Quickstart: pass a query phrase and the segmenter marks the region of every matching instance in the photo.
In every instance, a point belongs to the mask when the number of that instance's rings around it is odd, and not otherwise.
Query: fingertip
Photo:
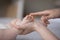
[[[29,15],[26,15],[27,18]]]
[[[33,15],[33,13],[28,14],[31,15]]]
[[[29,15],[33,16],[37,16],[39,14],[35,13],[30,13]]]
[[[46,16],[42,16],[41,19],[42,23],[46,25],[46,27],[49,23],[49,22]]]
[[[32,21],[34,21],[34,17],[30,15],[29,16]]]

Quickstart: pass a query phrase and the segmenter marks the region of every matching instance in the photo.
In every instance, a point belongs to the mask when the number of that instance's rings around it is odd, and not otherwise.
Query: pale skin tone
[[[38,32],[41,36],[42,36],[43,40],[58,40],[58,38],[48,29],[46,24],[49,24],[47,23],[45,24],[43,20],[45,18],[46,20],[46,17],[44,15],[41,19],[41,21],[36,23],[34,21],[34,23],[31,28]],[[23,27],[25,30],[27,33],[27,29],[26,31],[25,27]],[[26,18],[24,23],[28,20],[26,20]],[[29,27],[28,32],[30,29]],[[26,27],[28,28],[27,25]],[[31,21],[30,20],[30,22],[31,22]],[[27,23],[28,23],[29,22],[27,22]],[[23,33],[23,32],[22,31],[22,33]]]
[[[30,26],[30,28],[28,26],[31,25],[32,23],[30,24],[30,22],[32,22],[32,20],[29,19],[24,19],[21,23],[20,25],[17,26],[15,22],[17,21],[14,21],[11,23],[12,26],[15,26],[12,29],[9,29],[4,31],[4,37],[2,38],[0,37],[2,40],[5,40],[6,39],[6,40],[10,40],[11,39],[11,40],[15,40],[16,37],[18,34],[27,34],[33,31],[36,30],[40,34],[44,40],[58,40],[58,38],[52,32],[50,32],[50,30],[48,30],[46,27],[49,22],[47,21],[47,19],[51,19],[51,18],[57,18],[57,17],[60,17],[60,9],[46,10],[47,11],[37,12],[33,14],[33,13],[29,14],[33,16],[36,16],[36,15],[42,16],[43,15],[43,16],[46,16],[46,18],[43,18],[44,20],[42,22],[36,24],[36,23],[34,23],[34,26]],[[40,25],[40,23],[43,23]],[[47,22],[45,22],[46,20]],[[28,23],[27,25],[26,23]],[[42,24],[44,24],[43,26]],[[22,26],[23,24],[24,26]],[[31,28],[32,30],[30,30]],[[31,17],[33,19],[32,17]],[[45,24],[45,23],[47,23]],[[25,27],[25,26],[27,26]],[[21,27],[19,28],[19,27]],[[1,32],[3,32],[1,31]],[[11,32],[9,33],[9,32]],[[47,35],[47,34],[49,34]],[[46,35],[44,36],[44,35]],[[44,23],[45,22],[45,23]],[[25,25],[26,24],[26,25]],[[38,25],[39,25],[39,26]],[[28,30],[28,31],[27,31]],[[7,34],[7,35],[6,35]],[[12,35],[12,36],[11,36]],[[8,39],[7,39],[8,38]]]
[[[52,32],[49,31],[51,30],[48,30],[46,26],[48,25],[45,25],[43,21],[39,22],[41,23],[34,23],[34,25],[28,29],[28,30],[32,31],[30,29],[32,28],[33,29],[39,33],[41,35],[44,40],[58,40],[58,39],[55,35],[54,36]],[[20,33],[23,33],[23,31],[17,31],[16,27],[15,29],[14,27],[11,29],[5,30],[4,32],[4,36],[2,37],[5,37],[1,40],[6,40],[4,39],[9,40],[15,40],[16,36]],[[30,19],[28,20],[25,19],[24,21],[26,22],[24,22],[25,24],[29,22]],[[27,32],[24,26],[22,26],[21,29],[17,29],[19,30],[25,29],[26,33]],[[15,22],[12,22],[13,26],[17,27],[16,26],[18,25],[14,25]],[[42,16],[42,21],[44,19]],[[28,27],[30,25],[29,23]],[[31,22],[31,21],[30,20],[30,22]],[[19,24],[19,26],[20,26],[20,25]],[[26,25],[26,27],[27,27],[27,26]],[[22,27],[23,27],[23,28],[22,29]],[[14,28],[14,29],[13,30],[13,28]],[[48,35],[47,36],[47,34],[48,34]],[[45,36],[44,37],[44,35],[45,35]]]
[[[28,16],[27,16],[22,20],[24,21],[20,21],[20,19],[13,20],[12,22],[7,25],[11,26],[8,28],[10,29],[0,30],[0,40],[16,40],[16,36],[19,35],[24,34],[24,32],[27,34],[27,30],[28,30],[30,31],[28,33],[33,31],[34,30],[31,28],[34,28],[29,26],[29,24],[30,26],[32,21],[33,21],[32,17]],[[18,25],[16,24],[17,20],[20,24]],[[32,30],[31,30],[29,29],[32,29]],[[24,29],[25,31],[23,31]],[[22,25],[23,25],[23,26],[22,27]],[[27,27],[27,28],[26,29],[26,27]]]
[[[46,16],[48,20],[49,19],[60,18],[60,8],[56,9],[53,9],[41,11],[40,12],[30,13],[30,15],[35,16]],[[45,20],[44,19],[44,21],[45,21]]]
[[[29,15],[35,16],[46,16],[41,20],[43,20],[42,23],[44,22],[45,25],[50,22],[46,21],[49,19],[60,18],[60,9],[49,9],[51,10],[47,10],[39,12],[32,13]],[[41,35],[44,40],[59,40],[50,30],[45,27],[47,26],[40,25],[40,23],[39,24],[40,26],[39,27],[37,22],[37,26],[35,23],[36,29],[36,31]],[[43,17],[41,17],[41,18],[42,18]],[[46,17],[46,18],[45,19],[45,17]],[[40,27],[42,28],[39,28]],[[47,36],[47,34],[48,34],[48,35]]]
[[[43,40],[58,40],[58,38],[47,28],[47,24],[49,23],[44,24],[46,23],[43,21],[45,19],[46,21],[46,17],[44,17],[46,16],[42,17],[40,22],[36,23],[34,21],[33,27],[32,25],[32,29],[34,29],[36,31],[42,36]],[[24,30],[27,32],[29,31]],[[24,32],[23,34],[25,34]],[[48,21],[47,20],[47,22],[48,22]],[[30,30],[30,29],[29,28],[29,30]],[[48,34],[48,35],[47,36],[47,34]]]
[[[36,23],[34,23],[35,30],[42,36],[43,40],[60,40],[47,28],[47,24],[46,26],[45,24],[42,20],[46,17],[42,17],[41,21]]]

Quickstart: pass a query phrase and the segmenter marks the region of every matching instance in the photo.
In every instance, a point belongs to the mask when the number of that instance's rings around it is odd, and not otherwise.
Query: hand
[[[32,23],[33,25],[32,21],[33,23],[33,17],[31,16],[26,16],[21,22],[20,19],[13,20],[10,24],[15,28],[19,30],[20,30],[20,34],[24,34],[22,35],[27,34],[31,32],[34,31],[32,25],[33,27]]]
[[[49,22],[46,18],[45,16],[42,16],[39,22],[35,22],[33,28],[34,26],[35,31],[37,29],[41,29],[43,27],[48,27],[46,26],[50,23]],[[45,20],[45,21],[42,20],[46,19]]]
[[[10,27],[8,28],[13,28],[15,32],[17,32],[19,34],[23,31],[21,25],[20,27],[21,21],[20,19],[16,19],[12,20],[10,23],[6,24]]]
[[[60,17],[60,9],[54,9],[50,10],[47,10],[39,12],[33,13],[32,13],[29,15],[36,16],[45,16],[43,19],[43,21],[47,23],[48,18],[49,19],[58,18]],[[45,19],[45,17],[46,17],[46,18]]]
[[[43,24],[47,26],[49,23],[50,25],[50,23],[47,18],[46,16],[42,16],[40,20],[40,22],[41,20]]]
[[[44,40],[59,40],[47,27],[48,26],[44,24],[43,20],[39,21],[41,22],[34,23],[34,26],[33,26],[36,31],[37,32],[41,35]],[[53,39],[51,39],[51,38],[52,38]]]
[[[57,18],[59,18],[60,16],[60,9],[50,9],[52,10],[47,10],[39,12],[32,13],[29,15],[36,16],[47,16],[48,19]]]
[[[35,30],[33,29],[32,25],[33,27],[33,20],[34,22],[33,16],[27,15],[23,20],[21,24],[24,25],[23,29],[24,27],[24,31],[20,34],[27,34]]]

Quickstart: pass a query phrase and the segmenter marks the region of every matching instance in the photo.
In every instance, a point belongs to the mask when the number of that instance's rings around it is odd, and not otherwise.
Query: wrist
[[[47,27],[40,27],[42,28],[37,28],[34,30],[40,34],[44,33],[45,31],[46,33]]]
[[[17,28],[10,25],[7,25],[10,30],[14,31],[17,35],[20,34],[22,30],[19,31]]]
[[[46,26],[37,26],[34,28],[36,32],[37,31],[43,30],[47,28]]]

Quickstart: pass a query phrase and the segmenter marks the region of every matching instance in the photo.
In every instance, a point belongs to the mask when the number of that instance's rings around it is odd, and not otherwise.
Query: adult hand
[[[39,12],[32,13],[29,15],[36,16],[47,16],[48,19],[57,18],[59,18],[60,16],[60,9],[49,9],[51,10],[47,10]]]
[[[19,30],[21,35],[24,35],[29,33],[35,30],[33,29],[32,25],[33,27],[33,17],[31,16],[26,16],[21,22],[20,19],[13,20],[10,24],[15,28]]]
[[[33,27],[33,20],[34,22],[33,16],[27,15],[23,20],[21,24],[25,26],[23,27],[24,29],[22,33],[20,33],[24,35],[30,33],[35,30],[33,29],[32,25]]]

